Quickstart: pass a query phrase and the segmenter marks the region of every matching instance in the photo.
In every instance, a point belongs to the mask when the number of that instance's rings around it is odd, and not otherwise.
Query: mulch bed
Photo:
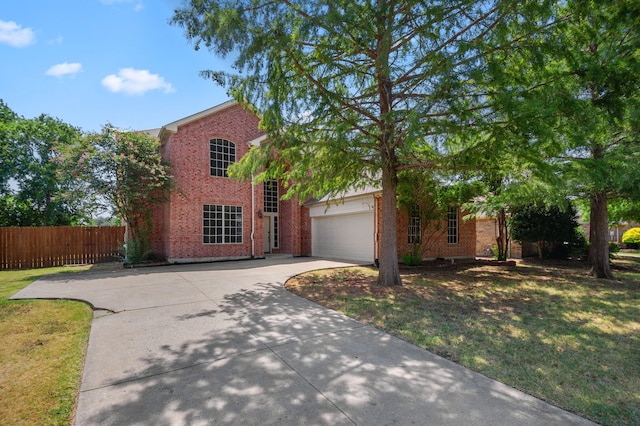
[[[401,273],[417,273],[434,271],[453,270],[460,270],[483,266],[491,266],[514,267],[518,264],[515,260],[501,261],[490,259],[448,259],[450,260],[441,259],[423,261],[421,265],[411,266],[400,263],[399,268]]]

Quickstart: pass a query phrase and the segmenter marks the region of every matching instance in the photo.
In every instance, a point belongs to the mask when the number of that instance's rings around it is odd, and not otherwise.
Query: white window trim
[[[209,142],[209,173],[211,177],[219,177],[228,178],[228,166],[236,162],[237,158],[237,147],[235,143],[223,138],[212,138]],[[212,161],[220,161],[220,160],[212,158],[214,152],[216,152],[213,148],[217,142],[220,147],[224,148],[226,144],[229,148],[233,147],[233,157],[230,153],[228,159],[222,158],[223,168],[213,167],[211,164]],[[214,174],[214,170],[220,170],[223,175]]]
[[[244,240],[244,214],[242,206],[232,205],[210,204],[204,204],[202,207],[202,243],[205,245],[234,245],[243,244]],[[222,242],[205,242],[205,237],[215,238],[219,235],[213,234],[206,234],[205,229],[206,227],[204,223],[205,219],[205,206],[222,207]],[[238,228],[237,226],[231,227],[225,227],[225,215],[231,207],[236,209],[236,224],[239,220],[240,224],[239,228],[240,232],[238,235],[230,235],[226,233],[227,229]],[[238,240],[231,242],[226,242],[226,237],[234,237]],[[214,229],[218,227],[209,225],[208,229]],[[215,218],[209,218],[209,220],[215,220]],[[238,214],[241,218],[237,218]]]
[[[459,243],[459,212],[457,206],[449,206],[447,212],[447,243],[453,245]]]

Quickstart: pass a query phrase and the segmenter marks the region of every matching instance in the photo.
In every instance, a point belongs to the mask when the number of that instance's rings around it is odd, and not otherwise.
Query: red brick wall
[[[305,256],[309,256],[312,254],[312,250],[311,221],[309,209],[308,207],[301,207],[301,221],[300,226],[301,230],[300,235],[300,255]]]
[[[264,210],[264,185],[259,183],[254,190],[254,209],[251,209],[251,184],[238,182],[232,179],[210,176],[209,141],[214,138],[224,138],[236,144],[236,159],[240,158],[248,152],[248,142],[262,135],[258,127],[258,118],[237,105],[183,126],[164,143],[162,150],[164,158],[171,162],[177,190],[171,197],[170,202],[156,209],[154,222],[155,226],[152,241],[154,251],[172,259],[209,259],[233,257],[247,257],[251,255],[251,237],[252,217],[254,221],[254,256],[259,257],[264,256],[264,218],[258,217],[258,210]],[[311,255],[311,228],[308,208],[301,207],[296,199],[280,202],[279,214],[279,247],[274,252],[302,255]],[[243,206],[243,244],[203,244],[202,239],[202,209],[204,204]],[[284,193],[281,186],[280,194]]]
[[[421,254],[423,258],[475,257],[476,235],[476,222],[474,218],[467,221],[462,220],[466,212],[459,212],[459,218],[458,223],[459,227],[458,244],[450,244],[447,242],[446,221],[429,224],[423,235],[430,238],[421,245]],[[399,261],[405,253],[413,251],[413,245],[408,242],[408,229],[409,215],[407,211],[402,209],[398,209],[397,214],[397,246]],[[382,204],[380,198],[376,196],[376,206],[377,222],[375,252],[375,256],[379,257],[379,241],[382,231]]]
[[[476,219],[462,220],[466,213],[459,210],[458,225],[458,243],[453,244],[449,244],[447,240],[447,225],[446,221],[436,222],[432,221],[427,224],[426,230],[423,223],[423,242],[421,245],[421,254],[423,258],[475,257],[476,247]],[[413,245],[408,242],[408,229],[409,215],[407,211],[399,208],[397,222],[397,239],[398,255],[400,260],[405,253],[413,251]]]
[[[476,256],[483,256],[492,257],[491,247],[496,246],[497,229],[496,218],[478,218],[476,222],[477,237],[476,242]],[[535,244],[527,243],[524,246],[516,241],[510,240],[509,245],[509,257],[519,259],[525,257],[537,255]]]
[[[280,252],[291,254],[295,256],[305,256],[311,254],[311,222],[309,214],[309,209],[300,205],[297,197],[293,197],[292,199],[284,201],[280,201],[279,220],[280,226]],[[280,186],[279,191],[279,195],[284,194],[285,190]]]
[[[264,133],[258,129],[259,118],[245,110],[239,105],[234,105],[216,113],[180,127],[176,133],[170,136],[163,149],[164,156],[171,164],[176,183],[177,192],[171,195],[169,206],[165,208],[163,217],[156,219],[156,232],[162,236],[154,235],[154,247],[162,248],[162,253],[169,258],[189,258],[193,259],[231,257],[243,257],[251,255],[251,219],[262,206],[262,185],[256,187],[256,206],[253,212],[251,208],[251,182],[240,183],[234,179],[210,176],[210,150],[209,141],[214,138],[223,138],[236,144],[236,159],[241,158],[249,149],[248,143]],[[214,204],[243,206],[243,244],[204,244],[202,240],[202,210],[204,204]],[[262,221],[256,218],[255,248],[257,256],[262,256],[263,248]]]
[[[491,249],[496,243],[496,220],[493,218],[476,218],[476,256],[483,256],[490,257],[493,255]]]

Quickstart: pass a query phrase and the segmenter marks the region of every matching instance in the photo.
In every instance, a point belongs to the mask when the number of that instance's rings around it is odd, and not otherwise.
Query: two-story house
[[[276,180],[253,185],[250,181],[241,183],[228,177],[227,168],[266,138],[258,126],[259,118],[234,101],[228,102],[145,132],[160,139],[163,158],[171,163],[176,189],[169,201],[155,211],[152,249],[174,263],[253,258],[275,253],[303,256],[309,255],[356,260],[371,263],[378,257],[381,226],[380,190],[373,188],[347,194],[340,201],[323,199],[300,204],[297,199],[281,201],[282,187]],[[459,209],[452,207],[440,231],[433,233],[433,242],[425,247],[422,257],[475,257],[475,220],[463,221]],[[411,249],[412,241],[421,230],[420,221],[409,212],[400,211],[398,221],[398,250],[400,255]]]

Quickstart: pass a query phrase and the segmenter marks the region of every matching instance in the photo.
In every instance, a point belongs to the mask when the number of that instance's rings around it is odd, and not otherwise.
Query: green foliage
[[[522,242],[534,242],[538,244],[539,256],[567,257],[572,247],[584,246],[584,237],[577,231],[578,225],[575,212],[569,203],[565,209],[554,206],[547,206],[535,204],[531,204],[514,209],[511,221],[511,233],[514,240]]]
[[[620,252],[621,249],[619,244],[615,242],[609,242],[609,255],[612,259],[616,257],[615,255]]]
[[[412,266],[417,266],[422,264],[422,258],[419,254],[407,252],[403,254],[402,258],[402,262],[407,265]]]
[[[496,139],[486,137],[488,129],[496,126],[492,100],[478,84],[485,79],[490,52],[509,51],[527,41],[544,22],[529,22],[527,15],[545,10],[535,2],[524,2],[517,7],[507,0],[461,0],[427,3],[414,0],[401,0],[396,2],[344,1],[337,2],[241,0],[237,1],[191,0],[175,12],[171,22],[183,27],[196,49],[205,46],[219,56],[234,55],[233,67],[237,73],[206,70],[201,74],[226,87],[238,101],[256,108],[262,117],[261,125],[268,135],[268,139],[230,168],[230,175],[247,180],[255,176],[258,182],[273,177],[281,178],[288,189],[287,198],[296,195],[302,200],[327,194],[338,195],[346,190],[372,184],[382,189],[383,216],[380,276],[385,285],[400,283],[397,267],[396,235],[395,196],[400,172],[414,169],[433,173],[444,170],[466,170],[475,166],[475,160],[481,152],[491,153],[493,158],[499,158],[499,150],[487,146]]]
[[[128,239],[124,245],[121,251],[123,255],[125,263],[134,264],[138,264],[147,260],[151,259],[153,257],[153,253],[148,247],[148,242],[142,239]]]
[[[441,230],[442,221],[446,218],[448,207],[452,205],[460,205],[468,201],[478,193],[477,185],[461,180],[459,176],[443,173],[434,173],[423,170],[408,170],[400,173],[397,191],[397,206],[409,212],[417,205],[420,217],[421,233],[419,240],[414,244],[413,250],[415,255],[419,255],[429,247],[434,241],[433,237]]]
[[[116,214],[126,222],[129,230],[129,241],[132,253],[127,252],[127,256],[139,261],[150,249],[151,241],[153,208],[167,200],[167,196],[173,188],[173,182],[169,166],[162,159],[158,140],[143,133],[120,131],[107,124],[100,133],[88,135],[73,146],[60,147],[66,169],[84,181],[97,196],[104,197],[113,207]]]
[[[79,129],[54,118],[44,115],[31,119],[26,119],[16,114],[0,99],[0,188],[2,192],[0,199],[0,226],[46,226],[88,224],[94,211],[92,201],[84,189],[82,183],[69,174],[61,172],[56,147],[72,145],[82,136]]]
[[[617,198],[609,201],[609,223],[613,225],[616,224],[628,222],[636,222],[640,223],[640,200]],[[636,195],[640,196],[640,194]]]
[[[640,244],[640,227],[636,227],[628,230],[623,234],[622,239],[622,243],[627,244],[628,247],[633,248],[637,248]]]
[[[503,256],[499,249],[498,245],[497,244],[493,244],[490,249],[492,256],[495,260],[506,260],[506,256]]]
[[[607,200],[613,197],[625,199],[637,198],[637,189],[640,185],[640,154],[637,131],[640,121],[640,58],[637,53],[640,48],[640,2],[572,0],[565,2],[545,2],[552,14],[545,32],[537,34],[535,41],[526,48],[496,51],[487,70],[487,81],[502,81],[490,95],[495,101],[497,110],[506,112],[507,130],[525,143],[540,147],[546,162],[552,167],[556,190],[561,195],[582,198],[591,210],[592,247],[590,258],[596,276],[612,278],[607,255]]]

